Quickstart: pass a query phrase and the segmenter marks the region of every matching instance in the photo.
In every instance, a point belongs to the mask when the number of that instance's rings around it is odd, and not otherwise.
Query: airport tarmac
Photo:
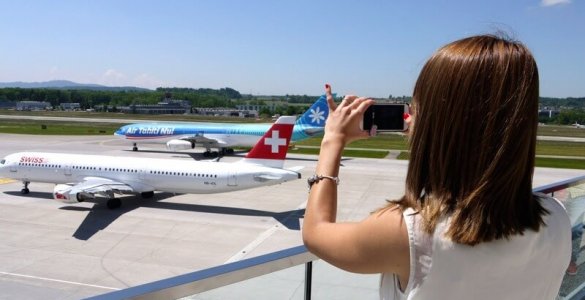
[[[302,179],[274,186],[227,193],[206,195],[157,193],[153,199],[142,199],[137,196],[123,196],[121,209],[110,210],[102,203],[63,204],[52,199],[53,184],[30,183],[31,194],[21,195],[22,182],[0,179],[0,299],[78,299],[190,272],[303,244],[300,232],[307,194],[306,178],[314,172],[316,155],[289,155],[284,167],[303,166]],[[384,204],[384,199],[395,198],[402,194],[407,162],[390,159],[344,159],[340,174],[338,220],[358,220]],[[132,146],[112,136],[43,136],[0,134],[0,157],[19,151],[37,151],[165,158],[181,160],[204,159],[200,153],[169,153],[161,146],[141,146],[139,152],[130,152]],[[534,184],[538,186],[583,175],[583,170],[536,168]],[[239,157],[225,157],[221,161],[236,161]]]

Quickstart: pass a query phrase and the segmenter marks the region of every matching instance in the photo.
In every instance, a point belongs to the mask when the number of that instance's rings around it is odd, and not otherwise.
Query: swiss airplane
[[[114,194],[140,194],[146,198],[152,197],[155,191],[182,193],[196,193],[201,194],[227,192],[277,184],[300,178],[299,167],[283,169],[284,162],[291,137],[295,120],[295,116],[283,116],[278,119],[244,158],[234,163],[215,162],[183,161],[163,159],[56,153],[24,152],[10,154],[0,161],[0,177],[6,177],[22,181],[24,186],[21,192],[26,195],[29,191],[28,186],[30,182],[56,183],[53,193],[53,199],[67,203],[74,203],[105,196],[108,208],[118,208],[121,204],[120,198],[114,198]]]
[[[233,147],[251,147],[256,144],[263,134],[267,131],[271,124],[240,124],[218,123],[136,123],[121,127],[113,134],[133,143],[133,150],[138,151],[138,144],[166,144],[167,149],[173,151],[192,149],[198,144],[206,148],[205,156],[209,156],[212,148],[217,148],[223,154],[233,152]],[[323,95],[296,121],[291,141],[295,142],[312,137],[323,132],[329,110],[327,104],[325,95]]]

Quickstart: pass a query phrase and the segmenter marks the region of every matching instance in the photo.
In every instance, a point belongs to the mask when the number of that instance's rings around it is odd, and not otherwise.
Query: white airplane
[[[118,208],[121,204],[120,198],[114,198],[114,194],[140,194],[146,198],[152,197],[155,191],[182,193],[198,193],[202,194],[234,191],[276,184],[300,178],[299,167],[282,169],[291,137],[295,116],[283,116],[278,119],[253,148],[242,160],[233,163],[215,162],[183,161],[163,159],[55,153],[25,152],[10,154],[0,161],[0,177],[6,177],[22,181],[24,186],[21,192],[26,195],[29,191],[28,186],[30,182],[56,183],[52,198],[65,203],[74,203],[105,196],[108,208]]]
[[[585,128],[585,125],[580,124],[577,122],[573,123],[575,124],[571,124],[576,128]]]
[[[256,144],[263,134],[272,125],[267,123],[257,124],[209,123],[191,123],[187,122],[177,123],[169,123],[165,122],[155,123],[136,123],[123,126],[116,131],[114,135],[132,143],[134,152],[138,150],[138,144],[165,144],[168,150],[175,151],[193,149],[196,144],[206,147],[205,156],[211,155],[211,148],[217,148],[221,154],[232,153],[235,146],[250,147]],[[322,95],[295,123],[292,139],[293,142],[300,141],[314,136],[323,133],[326,119],[329,111],[325,95]]]

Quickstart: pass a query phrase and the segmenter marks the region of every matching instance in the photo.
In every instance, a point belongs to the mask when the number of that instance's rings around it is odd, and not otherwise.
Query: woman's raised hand
[[[326,96],[329,108],[329,114],[325,128],[325,134],[323,140],[341,142],[344,146],[355,140],[368,138],[369,134],[368,131],[362,130],[361,125],[363,118],[363,116],[367,108],[375,102],[372,99],[350,95],[345,96],[341,103],[338,106],[334,101],[331,91],[331,85],[325,84]]]

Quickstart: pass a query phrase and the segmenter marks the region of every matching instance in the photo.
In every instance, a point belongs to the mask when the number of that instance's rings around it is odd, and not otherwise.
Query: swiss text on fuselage
[[[22,156],[19,162],[24,163],[44,163],[46,160],[44,158],[40,157],[36,157]]]

